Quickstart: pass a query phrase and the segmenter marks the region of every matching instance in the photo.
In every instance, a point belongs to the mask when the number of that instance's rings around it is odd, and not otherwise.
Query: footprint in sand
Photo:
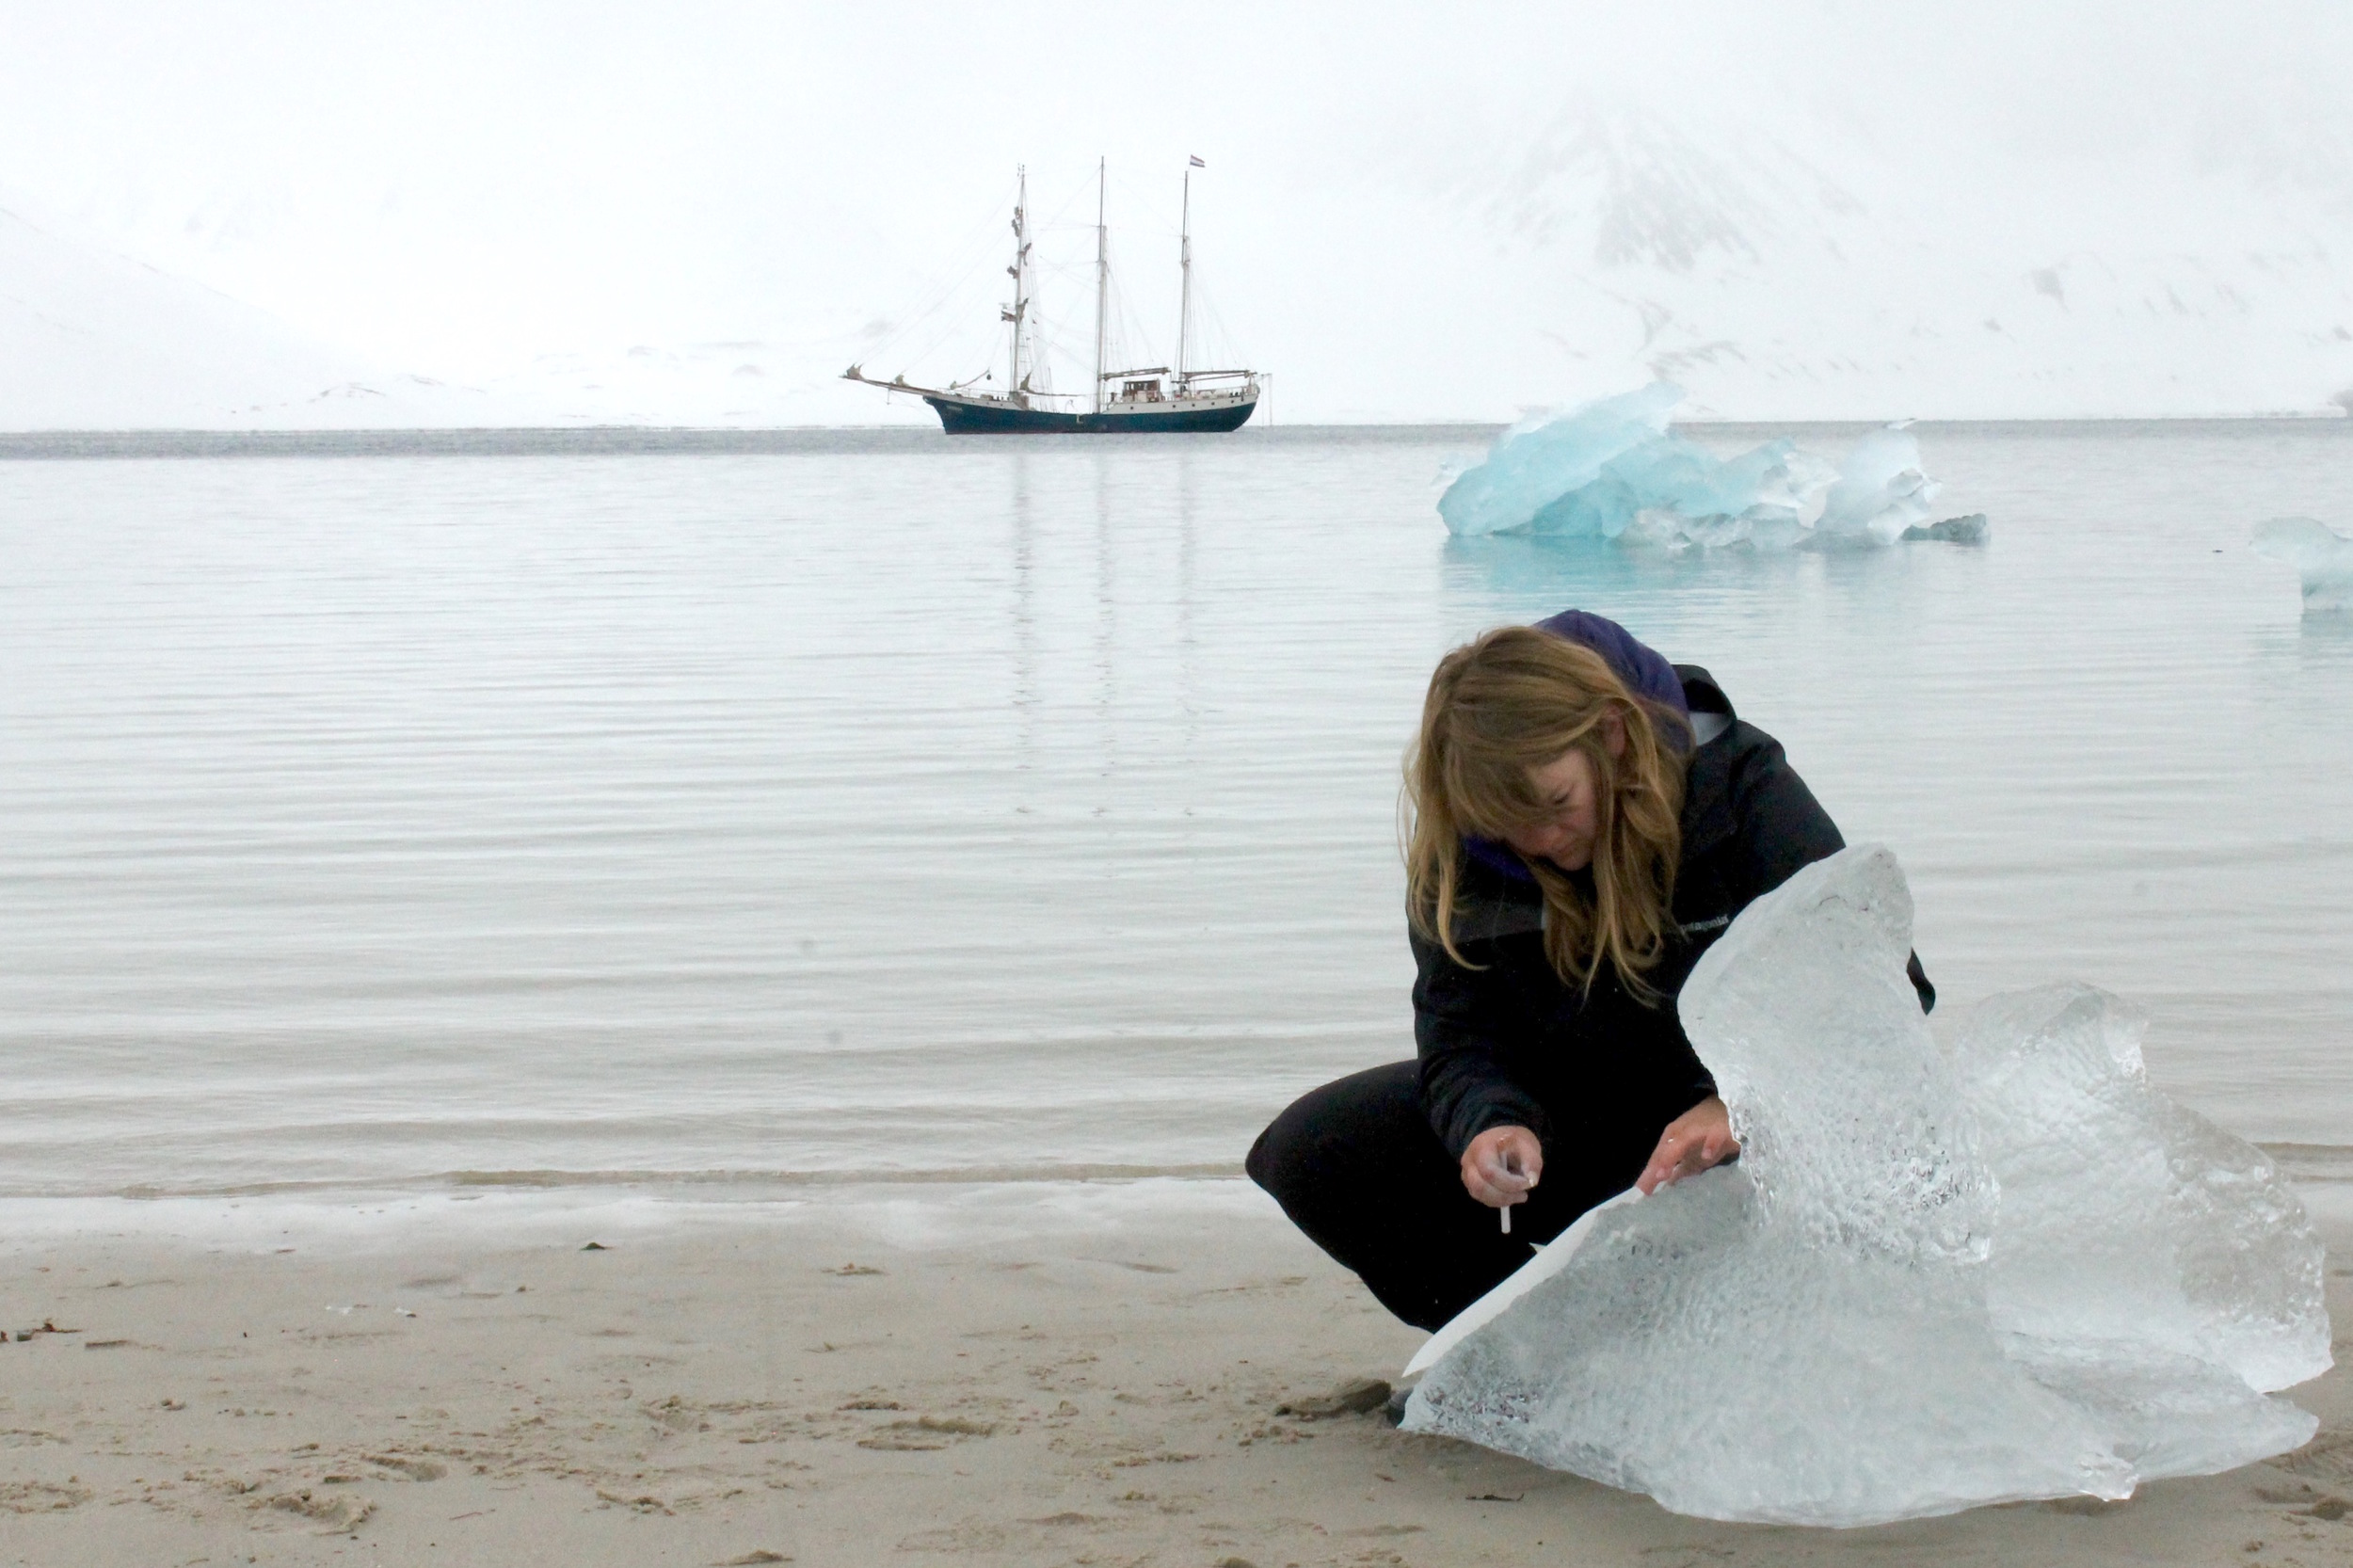
[[[857,1440],[860,1448],[889,1451],[931,1451],[946,1448],[949,1442],[938,1440],[989,1436],[996,1431],[995,1423],[972,1421],[954,1417],[925,1416],[911,1420],[892,1421],[881,1432]]]

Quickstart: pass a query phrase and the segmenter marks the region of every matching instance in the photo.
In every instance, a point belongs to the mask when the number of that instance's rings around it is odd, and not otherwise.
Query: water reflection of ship
[[[973,390],[994,379],[994,371],[940,389],[911,384],[903,374],[887,382],[866,375],[857,363],[843,373],[847,379],[919,395],[937,412],[948,434],[1232,432],[1250,419],[1261,397],[1260,376],[1248,369],[1194,369],[1190,363],[1196,328],[1190,232],[1190,175],[1202,162],[1194,157],[1186,170],[1180,244],[1179,317],[1175,364],[1107,370],[1112,289],[1104,167],[1098,164],[1092,392],[1075,394],[1053,392],[1033,318],[1033,264],[1025,168],[1020,175],[1014,215],[1014,301],[999,312],[1008,327],[1008,392]]]

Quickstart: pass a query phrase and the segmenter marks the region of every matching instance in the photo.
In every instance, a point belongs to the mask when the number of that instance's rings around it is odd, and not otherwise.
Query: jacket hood
[[[1535,628],[1597,651],[1634,695],[1688,717],[1689,709],[1680,679],[1668,659],[1636,638],[1619,623],[1591,613],[1572,608],[1535,623]]]

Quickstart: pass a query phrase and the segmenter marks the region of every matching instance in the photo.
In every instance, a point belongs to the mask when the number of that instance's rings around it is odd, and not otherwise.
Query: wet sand
[[[2353,1384],[2341,1368],[2292,1396],[2323,1417],[2321,1436],[2300,1454],[2219,1477],[2157,1482],[2125,1503],[2037,1502],[1874,1529],[1831,1532],[1687,1520],[1636,1496],[1450,1442],[1396,1433],[1374,1414],[1300,1421],[1277,1407],[1358,1376],[1391,1376],[1418,1343],[1239,1182],[1067,1189],[1048,1206],[983,1192],[862,1190],[807,1204],[575,1205],[547,1212],[438,1199],[360,1216],[242,1208],[226,1230],[122,1206],[128,1223],[19,1226],[0,1247],[0,1562],[15,1564],[315,1563],[1043,1564],[1636,1564],[1657,1568],[1736,1562],[2353,1564]],[[2353,1226],[2331,1219],[2331,1307],[2353,1322]]]

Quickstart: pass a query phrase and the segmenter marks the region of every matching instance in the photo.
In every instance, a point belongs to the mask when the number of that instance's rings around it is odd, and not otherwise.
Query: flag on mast
[[[1189,155],[1189,167],[1206,168],[1205,160],[1196,155]]]

